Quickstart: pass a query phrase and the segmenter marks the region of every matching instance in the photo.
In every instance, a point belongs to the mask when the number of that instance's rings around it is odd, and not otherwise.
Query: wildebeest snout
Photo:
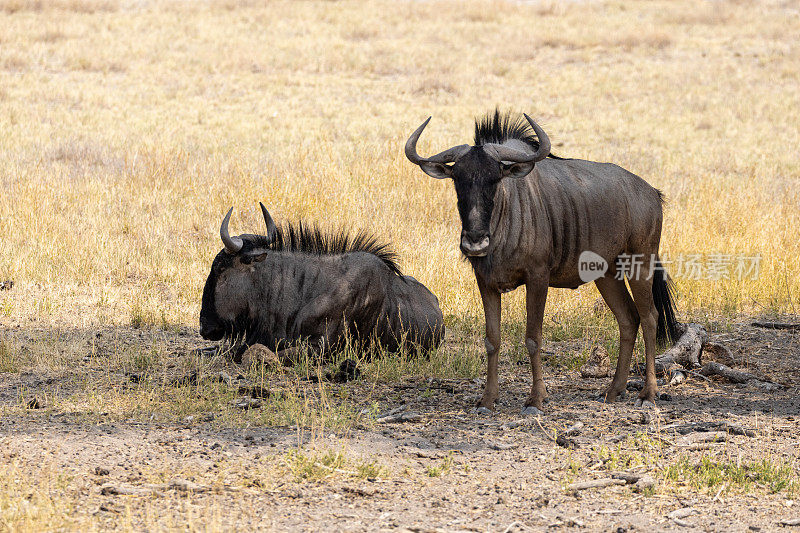
[[[200,322],[200,334],[204,339],[212,341],[219,341],[224,335],[224,329],[221,324],[213,320],[209,320],[204,317],[201,317]]]
[[[487,255],[489,244],[489,235],[482,231],[462,231],[461,238],[461,243],[460,247],[463,253],[467,256],[474,257],[478,257]]]

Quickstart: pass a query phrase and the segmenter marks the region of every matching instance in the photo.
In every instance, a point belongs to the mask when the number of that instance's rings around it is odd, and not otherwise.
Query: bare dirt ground
[[[501,369],[502,396],[493,416],[475,416],[468,412],[483,386],[480,379],[409,379],[390,384],[364,379],[345,384],[326,384],[330,413],[342,397],[369,412],[344,427],[265,426],[246,421],[233,423],[219,413],[122,418],[107,412],[62,407],[70,404],[46,398],[70,398],[78,389],[99,395],[131,386],[131,374],[92,370],[90,358],[63,372],[0,373],[0,400],[5,410],[0,422],[0,452],[7,474],[28,490],[27,498],[41,513],[43,497],[49,500],[55,523],[72,527],[137,529],[154,528],[312,530],[509,531],[574,529],[632,531],[692,528],[709,531],[771,531],[784,527],[780,522],[800,518],[798,492],[800,385],[795,369],[800,361],[800,334],[754,328],[747,321],[710,337],[730,347],[739,367],[786,386],[777,391],[694,378],[675,386],[662,386],[658,411],[635,409],[633,392],[621,403],[606,406],[592,398],[607,380],[581,379],[577,370],[564,370],[557,361],[574,348],[568,343],[549,342],[546,377],[550,398],[544,417],[522,419],[517,412],[529,385],[529,370],[505,352]],[[617,485],[578,491],[569,489],[571,483],[608,478],[621,471],[653,477],[655,486]],[[200,343],[190,331],[174,334],[129,330],[130,339],[143,344],[170,341],[178,351]],[[686,431],[686,423],[724,422],[750,435]],[[557,433],[579,422],[583,424],[573,435],[554,443]],[[300,381],[300,388],[312,396],[323,384]],[[279,375],[268,380],[273,393],[287,384]],[[101,332],[93,346],[96,352],[110,351]],[[33,398],[42,400],[41,409],[29,408]],[[37,336],[18,330],[17,340]],[[267,402],[249,412],[277,407]]]

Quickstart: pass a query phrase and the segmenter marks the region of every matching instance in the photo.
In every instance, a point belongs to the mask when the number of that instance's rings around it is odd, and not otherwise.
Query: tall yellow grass
[[[402,156],[403,140],[427,115],[435,115],[419,147],[422,154],[471,140],[472,118],[496,107],[531,113],[545,127],[560,155],[619,163],[664,191],[668,199],[661,251],[668,255],[715,252],[762,256],[758,280],[679,280],[679,315],[797,312],[800,292],[799,90],[800,54],[796,37],[798,14],[777,2],[603,2],[225,1],[213,2],[39,1],[4,0],[0,6],[0,278],[16,281],[14,290],[1,296],[4,324],[36,320],[80,326],[127,322],[136,309],[178,324],[196,325],[202,286],[212,258],[221,247],[217,227],[227,207],[236,206],[232,230],[249,233],[263,229],[256,203],[263,200],[277,220],[304,218],[327,227],[367,228],[395,244],[403,269],[428,285],[439,297],[445,314],[481,316],[479,301],[470,268],[460,260],[457,243],[460,226],[451,184],[428,178]],[[568,313],[588,306],[597,295],[593,286],[574,291],[551,291],[548,313]],[[522,294],[506,297],[506,319],[523,317]]]

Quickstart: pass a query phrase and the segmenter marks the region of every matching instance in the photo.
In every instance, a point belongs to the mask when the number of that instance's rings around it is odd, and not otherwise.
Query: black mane
[[[397,255],[388,244],[379,242],[376,237],[363,231],[358,231],[354,236],[345,230],[330,232],[324,232],[315,226],[311,227],[304,225],[302,221],[298,221],[296,225],[291,223],[285,223],[277,228],[276,236],[271,242],[267,236],[256,235],[253,241],[253,247],[262,247],[277,251],[282,251],[320,255],[332,255],[353,252],[366,252],[376,256],[392,271],[399,276],[402,275],[397,263]]]
[[[475,133],[474,142],[477,147],[490,143],[499,144],[511,139],[516,139],[525,142],[535,150],[539,149],[539,143],[533,130],[525,118],[521,116],[512,117],[512,112],[501,114],[498,108],[492,113],[488,113],[482,118],[475,120]],[[551,152],[547,157],[555,159],[562,159]]]

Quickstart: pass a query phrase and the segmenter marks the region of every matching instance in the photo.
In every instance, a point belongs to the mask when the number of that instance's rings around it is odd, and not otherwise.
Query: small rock
[[[630,422],[637,424],[647,424],[651,423],[652,419],[652,415],[650,413],[643,411],[634,414],[627,417]]]
[[[232,376],[228,373],[224,371],[220,371],[218,377],[219,375],[219,380],[229,386],[233,386],[234,382],[234,380]]]
[[[682,519],[690,516],[696,513],[696,510],[692,507],[686,507],[684,508],[677,509],[667,514],[668,518],[675,520],[676,519]]]
[[[595,378],[608,377],[610,370],[610,358],[608,353],[603,346],[594,346],[585,364],[581,367],[580,372],[582,378]]]
[[[651,475],[643,474],[634,485],[635,490],[640,491],[652,488],[655,486],[655,480]]]
[[[626,389],[629,391],[638,391],[642,390],[644,386],[644,382],[642,380],[634,379],[629,381],[626,385]]]
[[[13,280],[6,280],[1,282],[0,283],[0,290],[10,290],[12,289],[14,284]]]
[[[243,397],[230,402],[236,407],[246,410],[257,408],[261,407],[262,403],[260,399],[248,397]]]
[[[110,471],[106,468],[98,466],[96,466],[94,471],[95,475],[100,476],[104,476],[109,475]]]
[[[563,434],[559,434],[556,439],[556,444],[562,447],[570,449],[575,449],[579,448],[578,443],[574,440]]]
[[[256,343],[248,347],[242,355],[241,362],[242,366],[246,368],[261,364],[269,368],[276,368],[280,366],[279,360],[276,354],[265,345]]]
[[[329,373],[326,374],[326,380],[337,383],[343,383],[357,379],[360,376],[361,372],[357,366],[357,362],[351,359],[347,359],[342,361],[337,372],[332,375]]]
[[[406,412],[399,412],[378,418],[377,417],[376,422],[381,423],[411,422],[417,421],[422,418],[420,415],[412,411]]]

